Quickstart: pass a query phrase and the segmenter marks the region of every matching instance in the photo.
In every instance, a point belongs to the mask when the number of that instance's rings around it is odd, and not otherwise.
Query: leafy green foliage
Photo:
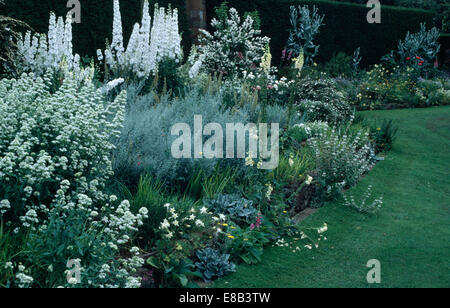
[[[250,222],[254,220],[257,214],[257,210],[253,205],[252,201],[242,198],[236,195],[220,195],[214,199],[204,199],[204,205],[210,210],[217,214],[224,214],[234,221],[239,222]]]
[[[0,76],[1,76],[7,73],[17,75],[17,64],[21,61],[20,57],[17,53],[18,50],[17,43],[21,36],[18,30],[31,29],[28,25],[23,22],[16,19],[0,15]]]
[[[324,63],[331,59],[334,53],[341,51],[351,55],[357,47],[361,47],[363,58],[361,64],[363,68],[379,62],[380,58],[390,50],[395,48],[399,40],[403,38],[407,32],[419,30],[421,22],[425,22],[429,25],[433,24],[433,13],[425,10],[387,6],[383,7],[382,22],[375,27],[367,22],[366,18],[368,10],[366,6],[367,1],[362,1],[358,4],[323,0],[262,0],[254,1],[228,0],[229,5],[236,8],[240,13],[258,10],[260,14],[262,34],[271,38],[271,49],[274,56],[274,63],[279,64],[280,58],[289,36],[290,20],[290,6],[306,5],[311,6],[317,6],[319,15],[325,15],[323,22],[325,26],[321,30],[315,41],[320,47],[320,52],[316,61],[320,63]],[[222,0],[208,0],[206,3],[208,16],[213,16],[213,10]],[[360,35],[364,32],[368,35]]]
[[[398,126],[394,124],[393,120],[384,120],[380,126],[375,125],[371,127],[371,138],[375,145],[375,150],[377,153],[382,152],[390,151],[392,147],[393,142],[395,141],[398,130]]]
[[[139,241],[145,245],[148,245],[152,243],[158,238],[156,231],[166,215],[166,210],[163,206],[165,200],[163,183],[157,180],[153,179],[150,175],[146,174],[141,176],[138,184],[136,193],[133,197],[132,202],[132,210],[137,212],[140,208],[144,207],[148,209],[149,214],[147,219],[143,220],[143,224],[140,229],[137,236],[138,236]]]
[[[317,121],[322,121],[334,123],[348,121],[353,114],[352,108],[348,102],[348,99],[344,93],[338,90],[334,82],[329,79],[320,79],[318,80],[307,77],[299,82],[296,91],[297,95],[296,99],[296,103],[305,120],[310,122]]]
[[[203,276],[205,281],[210,281],[215,278],[219,278],[236,271],[236,265],[230,262],[230,254],[222,254],[217,250],[210,248],[205,248],[205,249],[197,251],[197,257],[200,261],[195,263],[197,269],[201,272]]]

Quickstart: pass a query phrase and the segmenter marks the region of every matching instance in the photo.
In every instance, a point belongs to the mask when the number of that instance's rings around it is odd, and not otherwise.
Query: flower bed
[[[353,57],[339,57],[326,67],[313,62],[319,50],[314,44],[314,33],[305,34],[297,28],[280,67],[273,67],[267,37],[262,37],[251,15],[243,18],[233,9],[222,6],[212,24],[213,32],[207,34],[183,62],[177,11],[157,7],[151,17],[148,2],[144,2],[141,24],[136,24],[126,47],[122,33],[119,0],[114,0],[113,41],[98,53],[98,59],[87,64],[73,54],[70,17],[64,20],[51,14],[48,35],[27,33],[18,43],[16,70],[21,73],[16,79],[9,77],[0,79],[0,159],[0,251],[0,287],[188,287],[201,281],[208,282],[232,273],[240,263],[255,264],[261,262],[265,246],[272,245],[288,247],[301,259],[302,251],[320,249],[329,227],[325,224],[306,230],[293,218],[307,208],[316,208],[341,197],[346,189],[356,184],[392,146],[397,130],[393,122],[375,123],[355,113],[355,107],[369,109],[388,104],[423,106],[446,103],[449,82],[445,74],[434,70],[428,59],[407,57],[404,62],[391,53],[390,60],[368,72],[359,70],[359,49]],[[347,198],[345,203],[360,212],[373,213],[382,206],[382,198],[371,199],[370,189],[361,204]],[[313,23],[313,33],[323,26],[316,10],[304,6],[298,10],[300,23]]]

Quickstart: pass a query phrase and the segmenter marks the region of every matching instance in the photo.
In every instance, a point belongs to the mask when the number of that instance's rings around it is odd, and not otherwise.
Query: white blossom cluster
[[[316,165],[319,173],[317,179],[320,184],[325,187],[327,194],[339,194],[346,185],[352,186],[357,183],[360,177],[374,166],[374,153],[369,141],[368,131],[364,133],[360,131],[354,136],[350,136],[345,132],[340,132],[334,128],[330,130],[322,132],[316,137],[311,138],[309,142],[316,159]]]
[[[171,10],[155,7],[153,26],[149,12],[149,4],[147,0],[144,2],[142,18],[141,24],[136,23],[134,27],[126,49],[124,47],[124,43],[119,0],[114,0],[114,12],[112,40],[111,46],[107,46],[106,51],[97,50],[97,54],[99,61],[104,61],[110,70],[116,78],[120,77],[129,78],[136,76],[139,79],[145,79],[158,70],[158,64],[165,59],[171,59],[178,62],[182,60],[181,37],[179,33],[178,14],[177,9]]]
[[[261,69],[260,65],[264,55],[266,48],[270,41],[269,37],[260,37],[261,31],[254,29],[254,20],[249,16],[242,22],[240,17],[236,9],[231,8],[229,12],[229,16],[227,20],[212,19],[211,26],[216,30],[212,34],[205,30],[200,30],[203,35],[199,40],[198,52],[191,54],[189,61],[193,66],[189,75],[194,76],[199,71],[199,65],[204,72],[221,74],[225,77],[231,77],[235,76],[242,77],[244,71],[257,71]]]
[[[159,229],[163,234],[164,238],[169,240],[181,236],[187,232],[191,232],[195,230],[202,229],[206,228],[213,220],[220,220],[216,217],[212,217],[212,213],[210,213],[206,207],[202,207],[199,211],[194,208],[190,209],[188,213],[180,213],[170,204],[168,203],[163,206],[167,209],[167,216],[160,225]]]
[[[0,212],[8,224],[20,226],[17,230],[45,233],[50,215],[62,220],[66,219],[76,212],[88,217],[92,230],[97,230],[104,240],[104,246],[117,251],[125,245],[130,243],[131,238],[148,214],[148,210],[143,208],[136,214],[132,213],[129,201],[119,202],[117,197],[107,195],[103,191],[107,182],[113,174],[111,156],[115,139],[119,137],[122,126],[126,101],[126,93],[122,92],[112,101],[108,101],[101,89],[97,89],[89,78],[82,83],[71,73],[66,73],[61,87],[54,93],[50,92],[52,72],[47,72],[42,79],[32,74],[23,74],[19,80],[0,79],[0,170]],[[132,276],[137,267],[142,266],[143,261],[134,254],[132,258],[125,260],[117,275],[127,281],[127,286],[137,286],[140,281]],[[33,279],[20,270],[17,274],[18,286],[28,286]]]
[[[96,90],[94,85],[88,81],[80,87],[76,78],[72,75],[67,75],[60,89],[53,94],[49,92],[51,74],[47,73],[44,78],[36,77],[32,73],[17,80],[0,80],[0,113],[2,120],[0,124],[0,181],[5,184],[0,188],[0,196],[9,191],[9,202],[15,207],[24,209],[23,214],[28,213],[23,219],[27,223],[35,219],[33,209],[38,216],[47,213],[52,203],[66,204],[66,206],[74,206],[73,194],[65,195],[76,187],[76,203],[82,207],[89,207],[104,196],[97,191],[102,189],[106,181],[113,173],[109,156],[114,147],[112,141],[120,135],[126,101],[125,93],[120,94],[113,102],[108,103],[100,90]]]
[[[24,37],[18,41],[18,52],[23,61],[23,71],[28,72],[32,72],[38,75],[43,75],[48,69],[52,69],[56,70],[60,68],[63,63],[70,69],[78,73],[80,72],[80,56],[77,54],[73,55],[72,36],[72,22],[70,14],[66,17],[65,23],[62,17],[56,18],[55,14],[51,11],[50,16],[48,34],[36,34],[32,35],[31,31],[27,31]]]
[[[25,266],[24,266],[20,264],[18,267],[18,271],[15,277],[16,277],[18,287],[21,288],[25,288],[31,285],[34,280],[32,276],[27,275],[26,271]]]
[[[324,133],[328,131],[329,127],[328,123],[326,122],[320,121],[316,121],[314,122],[308,122],[294,125],[294,128],[296,128],[302,131],[307,137],[308,138],[314,137]]]

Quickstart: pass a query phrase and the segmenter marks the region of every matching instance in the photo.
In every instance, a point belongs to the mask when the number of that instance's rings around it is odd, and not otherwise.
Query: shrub
[[[236,271],[236,265],[230,262],[230,254],[222,254],[217,250],[210,248],[205,248],[205,249],[197,251],[197,257],[200,261],[195,263],[198,269],[202,274],[206,282],[213,280],[214,278],[218,278],[223,277],[229,274]]]
[[[245,71],[249,72],[254,71],[258,68],[264,53],[265,49],[269,42],[269,38],[265,37],[260,37],[260,31],[253,28],[253,19],[249,16],[242,22],[238,13],[234,8],[230,8],[228,17],[219,19],[213,19],[211,25],[214,30],[212,34],[205,30],[201,30],[203,35],[199,40],[198,54],[194,54],[195,58],[190,57],[190,64],[200,60],[202,69],[209,73],[222,74],[224,78],[243,77]]]
[[[423,103],[428,106],[443,105],[450,105],[450,82],[443,79],[438,79],[428,80],[420,79],[417,84],[418,88],[423,96]]]
[[[323,66],[323,71],[327,73],[331,77],[341,77],[339,76],[351,77],[354,70],[353,62],[353,58],[342,52],[337,53],[339,54],[334,55],[332,59]]]
[[[0,124],[0,151],[2,159],[0,165],[0,180],[9,184],[0,186],[0,195],[9,200],[14,206],[8,214],[16,218],[31,210],[44,214],[41,207],[47,208],[66,193],[78,195],[81,203],[86,201],[80,194],[91,196],[93,205],[97,200],[101,200],[105,197],[96,191],[102,188],[113,173],[108,157],[114,147],[112,142],[119,137],[123,117],[126,94],[122,93],[112,102],[108,102],[100,90],[96,90],[93,84],[87,81],[80,86],[72,75],[67,75],[60,88],[56,93],[50,95],[48,73],[43,79],[24,74],[19,80],[0,80],[1,101],[0,112],[3,120]]]
[[[324,79],[314,80],[307,77],[303,80],[299,82],[296,91],[297,94],[296,99],[298,108],[305,120],[311,122],[315,121],[336,122],[341,122],[349,120],[353,114],[353,110],[347,100],[349,100],[344,93],[338,90],[334,82],[329,79]]]
[[[218,162],[217,159],[174,159],[171,152],[172,143],[177,137],[171,135],[171,127],[177,123],[186,123],[193,129],[194,115],[201,115],[204,123],[220,123],[224,128],[226,123],[247,123],[248,115],[244,112],[238,111],[234,112],[221,110],[222,97],[218,94],[211,94],[201,95],[199,89],[190,89],[183,98],[176,98],[172,100],[167,96],[159,97],[152,93],[144,96],[138,97],[129,102],[129,109],[126,116],[120,140],[117,144],[117,149],[114,156],[114,166],[118,174],[136,178],[145,170],[158,179],[166,180],[168,184],[178,181],[186,182],[196,167],[204,169],[208,175],[213,171]],[[239,160],[229,162],[239,164]],[[207,141],[205,136],[203,142]],[[192,150],[194,148],[192,139]]]
[[[317,137],[310,139],[308,143],[312,149],[315,157],[317,172],[317,180],[322,190],[322,197],[328,199],[332,199],[341,193],[344,187],[355,185],[362,174],[368,171],[372,168],[374,155],[368,139],[370,134],[358,132],[354,137],[349,136],[347,130],[333,128],[327,132],[323,133]]]
[[[306,141],[311,138],[319,135],[322,133],[326,132],[329,128],[329,126],[327,122],[315,121],[317,122],[312,122],[302,123],[294,126],[289,132],[289,136],[297,142],[300,143]]]
[[[412,33],[408,32],[404,40],[400,40],[396,51],[391,51],[391,53],[382,58],[387,63],[395,65],[399,64],[404,67],[412,67],[426,72],[434,67],[434,62],[440,50],[439,37],[440,33],[437,28],[433,28],[427,31],[425,24],[421,24],[420,31],[416,33]]]
[[[294,53],[292,54],[296,57],[303,51],[305,55],[306,64],[310,64],[317,55],[320,46],[316,45],[314,42],[316,35],[320,32],[320,28],[323,24],[324,15],[319,15],[317,7],[313,6],[312,10],[306,5],[297,7],[292,6],[290,8],[290,20],[291,26],[289,39],[287,43],[288,51]]]

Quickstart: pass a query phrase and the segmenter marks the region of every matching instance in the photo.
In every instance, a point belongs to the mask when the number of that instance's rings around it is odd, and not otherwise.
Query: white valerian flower
[[[267,188],[266,197],[270,202],[271,199],[271,195],[273,191],[273,188],[271,184],[269,183],[270,184],[266,184]]]
[[[6,262],[4,266],[4,269],[8,270],[9,269],[14,269],[13,263],[11,262]]]
[[[167,219],[163,219],[165,220],[161,223],[160,228],[161,229],[168,229],[170,226],[170,224],[168,220]]]
[[[325,222],[324,226],[318,229],[318,233],[321,234],[326,232],[327,230],[328,232],[328,227],[326,223]]]
[[[5,200],[0,201],[0,215],[3,215],[8,210],[11,208],[10,203],[9,201],[5,199]]]
[[[78,282],[78,280],[76,278],[72,277],[68,280],[69,285],[70,284],[77,284]]]
[[[292,167],[294,165],[294,161],[292,157],[290,157],[288,161],[290,167]]]
[[[198,220],[195,221],[195,224],[199,227],[205,227],[205,224],[202,222],[204,221],[202,221],[198,219]]]
[[[312,185],[311,184],[313,180],[313,178],[309,175],[308,174],[307,179],[305,183],[308,185]]]

